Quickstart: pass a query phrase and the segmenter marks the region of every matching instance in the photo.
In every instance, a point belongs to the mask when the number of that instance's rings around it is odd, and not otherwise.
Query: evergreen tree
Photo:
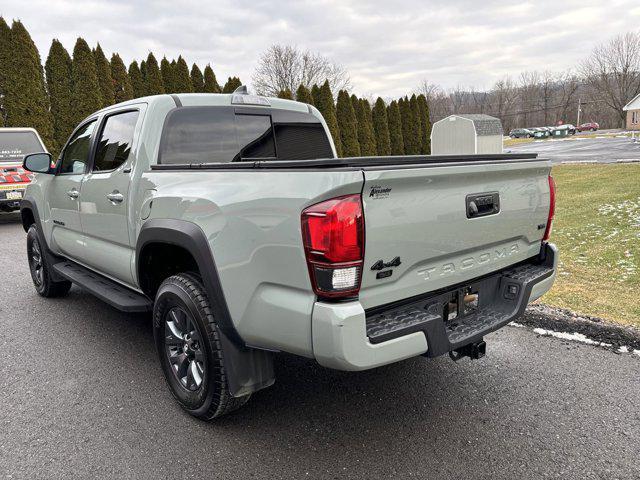
[[[404,155],[404,145],[402,131],[401,117],[398,103],[394,99],[387,108],[388,126],[390,142],[391,155]]]
[[[190,77],[193,91],[197,93],[204,93],[204,78],[202,72],[196,64],[194,63],[191,69],[190,73]]]
[[[110,62],[114,88],[114,102],[117,103],[123,102],[134,98],[133,90],[131,82],[125,66],[121,58],[117,53],[113,53]]]
[[[377,154],[376,147],[376,141],[373,129],[371,109],[369,102],[365,99],[357,99],[356,106],[357,104],[356,115],[358,126],[358,139],[360,147],[361,155],[366,156],[374,156]]]
[[[314,84],[311,89],[311,97],[313,101],[313,105],[317,107],[320,100],[321,94],[320,88],[318,85]]]
[[[102,102],[96,70],[95,61],[91,50],[84,39],[78,38],[73,51],[72,70],[72,74],[73,124],[76,125],[87,116],[92,113],[101,108]]]
[[[6,96],[6,81],[7,74],[10,68],[11,48],[11,30],[2,16],[0,16],[0,117],[1,125],[4,126],[4,117],[5,111],[3,105],[4,101],[3,97]]]
[[[411,108],[410,100],[405,96],[399,104],[405,155],[415,155],[419,153],[420,149],[419,129],[415,122],[415,118]]]
[[[156,95],[165,93],[164,89],[163,80],[160,71],[158,63],[156,59],[152,53],[149,53],[146,62],[146,83],[147,95]]]
[[[238,87],[242,86],[242,84],[239,78],[237,77],[229,77],[228,80],[224,86],[222,90],[222,93],[233,93]]]
[[[299,102],[305,103],[313,105],[313,99],[310,90],[303,85],[301,84],[296,91],[296,100]]]
[[[14,21],[11,28],[10,45],[10,59],[9,68],[6,73],[4,106],[8,127],[31,127],[37,129],[46,146],[51,146],[53,138],[53,127],[48,95],[46,89],[43,69],[38,51],[26,29],[20,21]]]
[[[208,63],[204,70],[204,93],[221,93],[222,89],[220,87],[218,83],[214,72],[212,68]]]
[[[193,88],[189,71],[186,61],[184,60],[182,56],[179,56],[175,66],[174,73],[176,93],[189,93],[193,92]]]
[[[134,60],[130,65],[128,70],[129,80],[131,84],[133,92],[133,98],[139,98],[145,96],[146,90],[142,74],[137,62]]]
[[[112,77],[110,62],[107,60],[99,43],[98,43],[93,53],[94,58],[96,65],[96,70],[98,82],[100,89],[102,108],[114,104],[114,85]]]
[[[284,99],[293,100],[293,95],[291,91],[287,88],[278,92],[277,97],[280,98]]]
[[[377,155],[382,156],[387,156],[391,154],[389,127],[387,117],[387,108],[382,98],[378,97],[372,111],[372,116],[374,135],[376,139]]]
[[[424,132],[422,126],[422,122],[420,114],[416,95],[413,93],[409,101],[411,115],[412,133],[413,137],[417,140],[414,149],[416,155],[422,153],[422,146],[424,142]]]
[[[55,159],[75,126],[73,122],[74,114],[73,115],[74,106],[72,100],[72,61],[70,55],[58,40],[54,38],[45,65],[47,88],[50,100],[50,109],[53,120],[53,140],[49,148]]]
[[[314,97],[314,104],[315,106],[323,116],[332,137],[338,157],[342,157],[342,151],[341,142],[336,114],[336,109],[328,80],[322,86],[317,88],[317,93],[314,94],[312,88],[312,93]],[[318,86],[314,85],[314,89]]]
[[[431,130],[431,125],[429,109],[427,101],[425,95],[420,94],[417,98],[419,112],[421,120],[421,127],[423,131],[421,138],[422,138],[421,153],[428,156],[431,152],[430,140]]]
[[[173,68],[171,64],[165,56],[161,61],[160,66],[160,70],[163,82],[163,85],[165,93],[177,93],[175,86],[175,73]]]
[[[358,126],[356,117],[351,100],[347,91],[341,90],[338,94],[336,106],[336,113],[342,152],[343,157],[351,157],[360,156],[360,147],[358,141]]]
[[[147,80],[147,67],[146,62],[147,61],[143,60],[140,63],[140,71],[143,84],[143,96],[149,95],[148,91]]]

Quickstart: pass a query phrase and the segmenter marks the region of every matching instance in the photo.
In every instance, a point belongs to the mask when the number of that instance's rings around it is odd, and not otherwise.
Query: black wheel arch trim
[[[199,226],[189,221],[173,219],[150,219],[143,224],[139,233],[136,248],[136,270],[139,281],[142,275],[141,253],[148,244],[164,244],[173,245],[184,249],[192,255],[198,265],[205,290],[221,333],[221,342],[230,391],[234,397],[242,396],[272,385],[275,379],[271,352],[248,347],[238,333],[231,319],[214,258],[206,235]]]
[[[27,233],[31,224],[26,221],[27,210],[30,212],[33,219],[33,224],[35,225],[45,261],[47,264],[52,280],[59,282],[60,281],[65,281],[66,279],[58,274],[52,267],[56,263],[62,260],[62,258],[56,255],[50,250],[44,234],[38,209],[36,203],[30,199],[26,198],[21,200],[20,205],[20,209],[21,219],[24,231]]]

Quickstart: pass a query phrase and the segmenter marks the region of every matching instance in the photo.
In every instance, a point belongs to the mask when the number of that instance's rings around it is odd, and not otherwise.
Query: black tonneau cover
[[[151,170],[241,170],[264,169],[302,169],[311,168],[315,169],[336,168],[348,169],[353,168],[363,169],[372,168],[414,166],[452,164],[458,165],[492,163],[508,163],[516,161],[537,161],[537,153],[510,154],[449,155],[391,156],[334,158],[307,160],[288,160],[284,161],[253,159],[249,161],[217,163],[181,164],[166,164],[152,165]]]

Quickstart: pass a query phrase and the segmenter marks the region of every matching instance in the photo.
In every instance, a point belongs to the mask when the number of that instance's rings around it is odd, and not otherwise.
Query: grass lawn
[[[586,314],[640,327],[640,165],[635,164],[619,165],[570,165],[554,167],[552,173],[557,183],[557,205],[554,226],[551,241],[558,245],[560,252],[559,270],[554,288],[540,300],[547,304],[568,308],[578,313]]]

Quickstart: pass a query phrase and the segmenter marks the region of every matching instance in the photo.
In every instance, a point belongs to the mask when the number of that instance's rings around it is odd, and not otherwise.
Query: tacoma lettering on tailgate
[[[485,252],[453,262],[449,262],[436,266],[432,266],[419,269],[417,274],[427,280],[437,276],[446,276],[461,270],[466,270],[511,256],[519,252],[519,247],[517,243],[512,245]]]

